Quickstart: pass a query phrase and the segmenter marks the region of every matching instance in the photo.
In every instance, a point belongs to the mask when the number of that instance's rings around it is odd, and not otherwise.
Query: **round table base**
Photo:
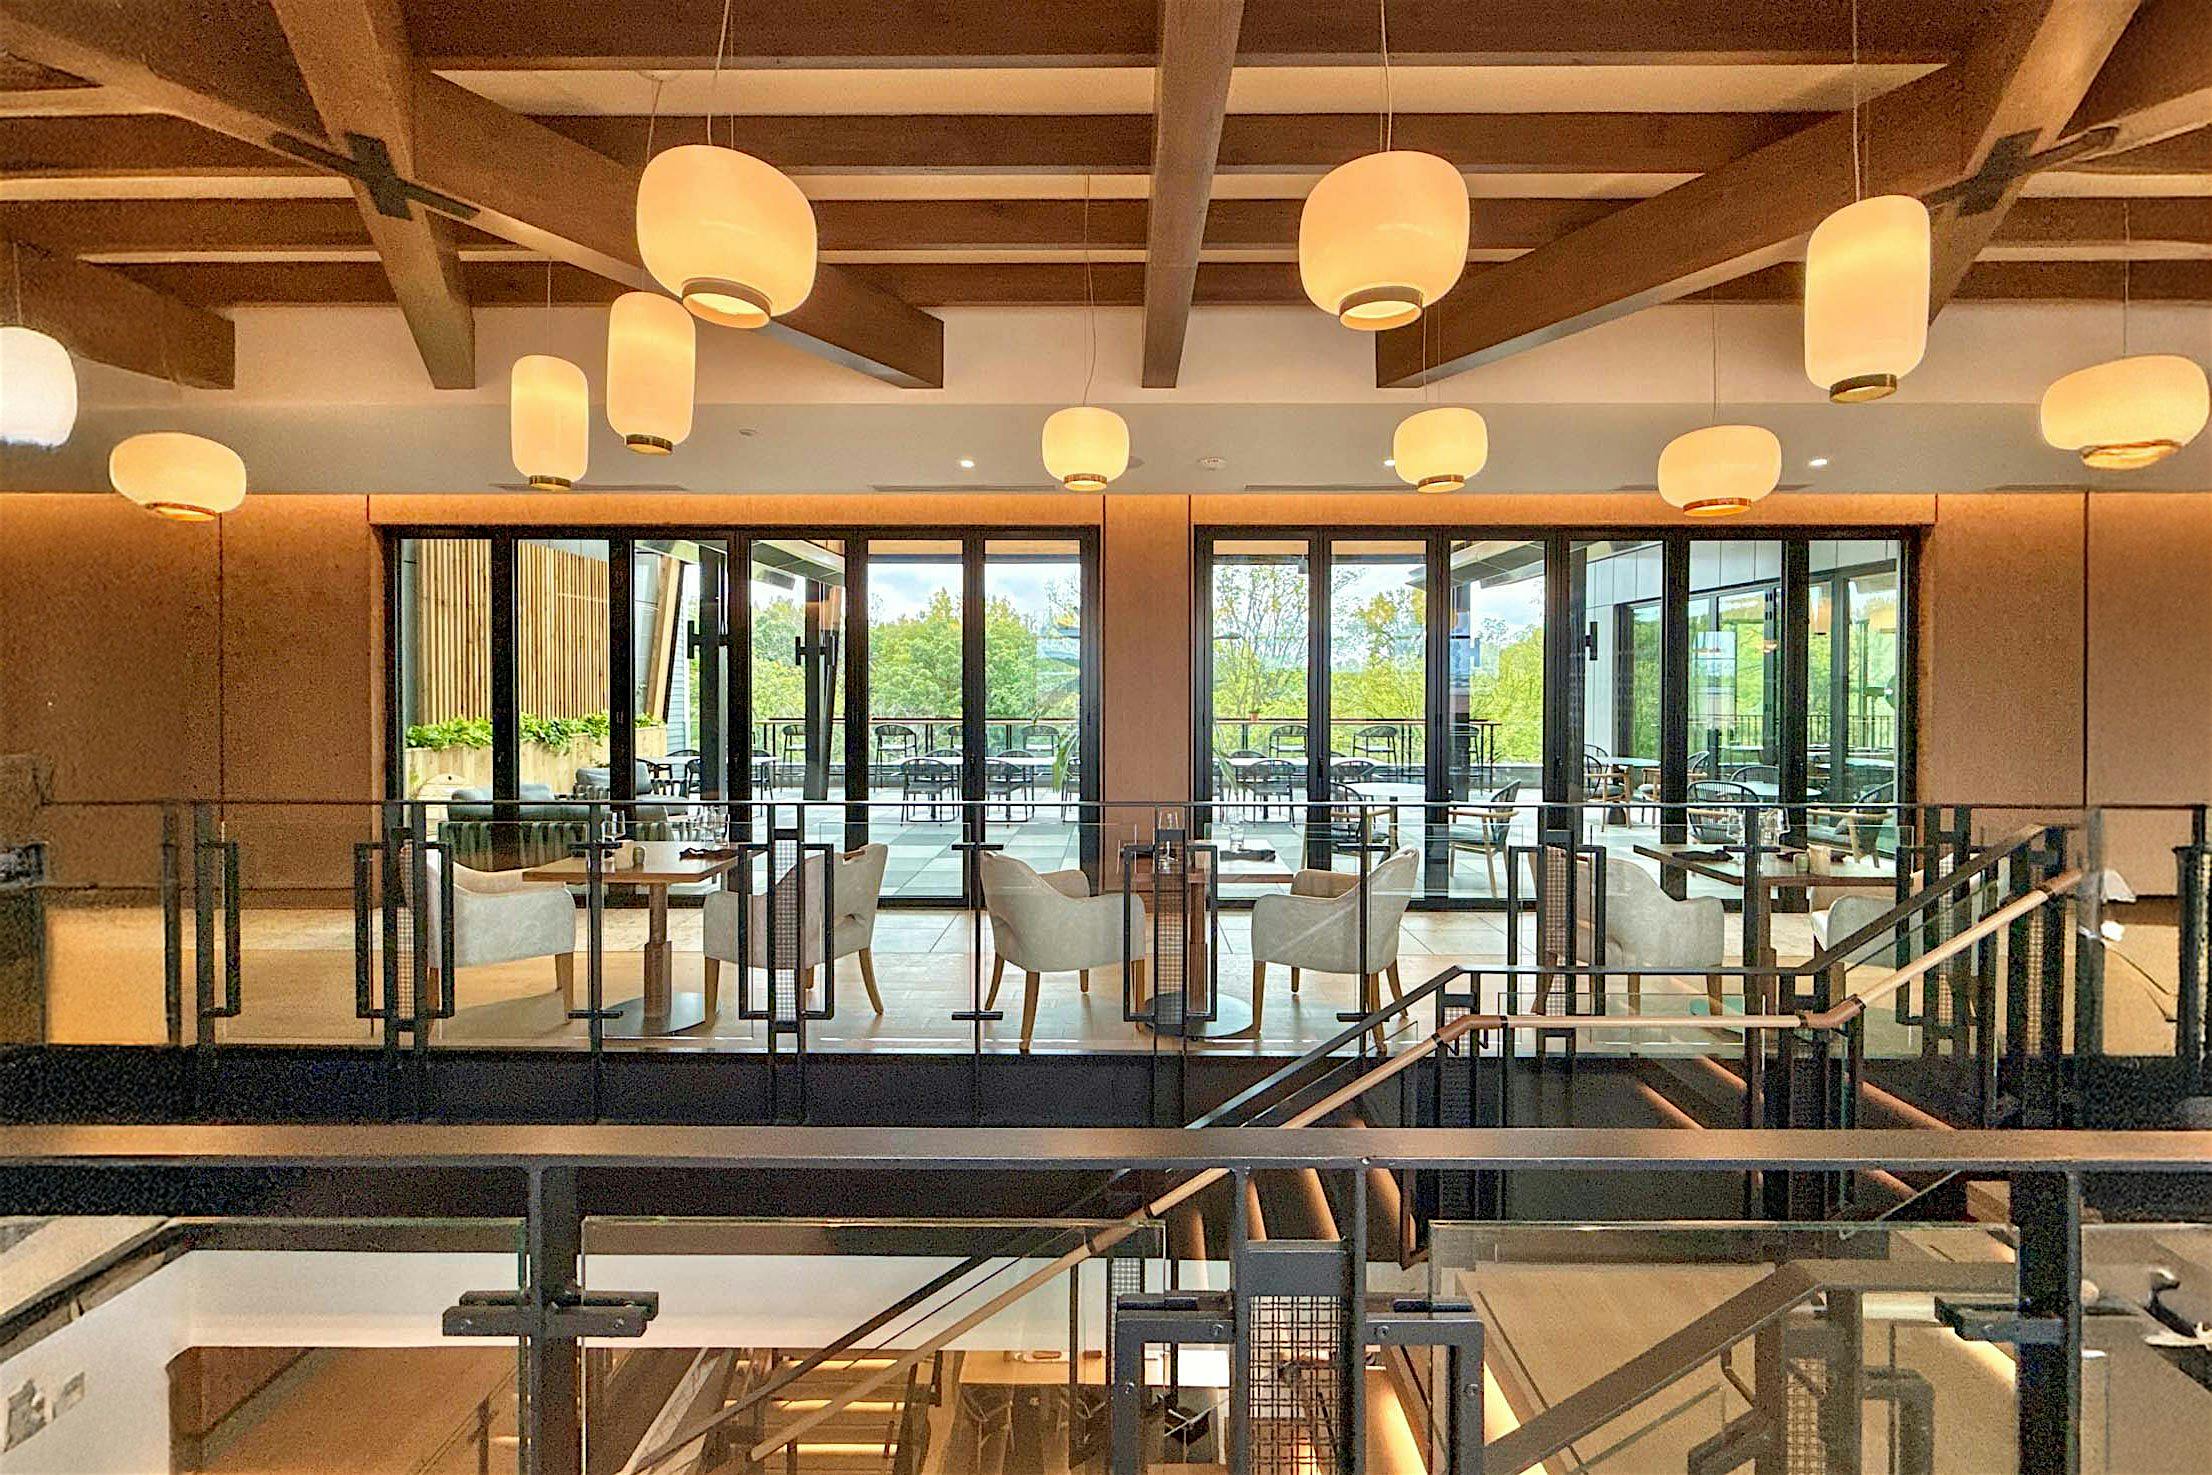
[[[618,1006],[615,1017],[602,1021],[603,1036],[612,1039],[635,1039],[677,1035],[696,1028],[706,1022],[703,995],[678,992],[671,995],[669,1010],[664,1014],[646,1014],[643,998],[633,998]]]
[[[1253,1022],[1249,1003],[1224,996],[1216,1001],[1215,1018],[1209,1022],[1188,1018],[1138,1021],[1139,1027],[1163,1036],[1212,1040],[1249,1036]]]

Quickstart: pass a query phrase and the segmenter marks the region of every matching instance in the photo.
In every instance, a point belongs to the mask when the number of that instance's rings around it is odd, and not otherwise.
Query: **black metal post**
[[[525,1381],[523,1396],[525,1475],[583,1475],[580,1341],[571,1330],[559,1326],[553,1313],[581,1297],[581,1220],[574,1167],[532,1169],[529,1175],[525,1296],[536,1314],[523,1346]]]
[[[2019,1475],[2079,1475],[2082,1379],[2081,1250],[2081,1192],[2079,1178],[2067,1172],[2016,1173],[2011,1181],[2010,1204],[2018,1239],[2019,1315],[2023,1321],[2056,1322],[2058,1334],[2049,1340],[2023,1340],[2017,1348],[2018,1463]]]

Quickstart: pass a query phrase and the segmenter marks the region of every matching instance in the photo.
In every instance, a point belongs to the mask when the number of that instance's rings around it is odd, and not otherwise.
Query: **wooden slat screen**
[[[517,547],[517,702],[522,713],[547,717],[584,715],[608,710],[609,570],[607,560],[526,541]],[[417,702],[413,720],[426,723],[490,715],[490,549],[487,540],[425,539],[416,543],[417,635],[414,679]]]

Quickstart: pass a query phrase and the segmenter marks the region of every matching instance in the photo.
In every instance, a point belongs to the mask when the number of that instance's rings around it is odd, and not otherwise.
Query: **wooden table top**
[[[1759,881],[1768,890],[1831,888],[1854,889],[1893,889],[1896,881],[1895,872],[1876,868],[1879,863],[1843,860],[1845,868],[1821,872],[1801,872],[1778,865],[1762,868]],[[1714,847],[1691,845],[1680,846],[1636,844],[1633,853],[1727,884],[1740,886],[1745,879],[1740,859],[1714,857]],[[1775,856],[1775,861],[1785,861],[1787,857]]]
[[[738,864],[738,857],[684,857],[681,852],[697,842],[677,841],[639,841],[644,865],[626,868],[610,862],[602,874],[605,882],[633,885],[668,886],[699,883],[716,878]],[[525,881],[575,883],[588,879],[588,865],[584,856],[572,856],[524,871]]]

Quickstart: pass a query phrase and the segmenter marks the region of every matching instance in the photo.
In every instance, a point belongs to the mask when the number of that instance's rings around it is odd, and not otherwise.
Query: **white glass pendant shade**
[[[1097,407],[1078,406],[1059,410],[1046,419],[1042,433],[1042,458],[1049,473],[1069,491],[1099,492],[1128,469],[1130,440],[1127,424],[1116,412]]]
[[[630,292],[618,297],[610,309],[608,324],[606,407],[608,421],[631,451],[664,456],[688,437],[694,417],[696,333],[693,317],[676,300],[654,292]]]
[[[816,224],[810,203],[790,178],[755,157],[719,146],[696,144],[668,149],[653,156],[640,178],[636,216],[639,247],[644,267],[697,317],[724,326],[754,328],[799,306],[811,292],[818,262]]]
[[[242,459],[229,447],[203,437],[179,432],[149,432],[129,437],[112,448],[109,466],[111,484],[123,496],[154,514],[176,521],[204,522],[241,505],[246,491],[246,471]]]
[[[79,407],[73,364],[65,347],[45,333],[23,326],[0,326],[0,443],[52,448],[67,442]]]
[[[1925,204],[1909,196],[1887,195],[1861,200],[1828,216],[1810,237],[1805,273],[1804,352],[1807,376],[1836,402],[1858,402],[1882,398],[1894,392],[1899,380],[1921,362],[1926,349],[1932,254],[1930,218]]]
[[[1486,465],[1488,450],[1487,426],[1482,416],[1470,407],[1446,406],[1421,411],[1401,421],[1394,432],[1392,457],[1397,475],[1423,492],[1442,493],[1459,491]]]
[[[1465,179],[1450,162],[1426,152],[1398,150],[1363,156],[1335,168],[1319,182],[1305,200],[1299,224],[1298,255],[1301,284],[1311,300],[1349,327],[1377,332],[1411,322],[1455,285],[1467,261],[1470,227],[1470,203]]]
[[[587,465],[589,430],[588,384],[583,369],[569,361],[548,355],[525,355],[514,363],[510,389],[511,452],[516,469],[538,490],[566,490],[583,477]]]
[[[1666,502],[1693,517],[1715,517],[1741,513],[1775,489],[1781,473],[1781,447],[1778,438],[1764,427],[1749,425],[1718,425],[1686,433],[1670,442],[1660,455],[1657,472],[1658,491]]]
[[[2124,470],[2147,467],[2173,454],[2205,430],[2208,418],[2208,382],[2205,370],[2189,358],[2173,355],[2140,355],[2121,358],[2068,374],[2051,385],[2041,402],[2041,429],[2049,445],[2078,452],[2084,464],[2092,468]]]

